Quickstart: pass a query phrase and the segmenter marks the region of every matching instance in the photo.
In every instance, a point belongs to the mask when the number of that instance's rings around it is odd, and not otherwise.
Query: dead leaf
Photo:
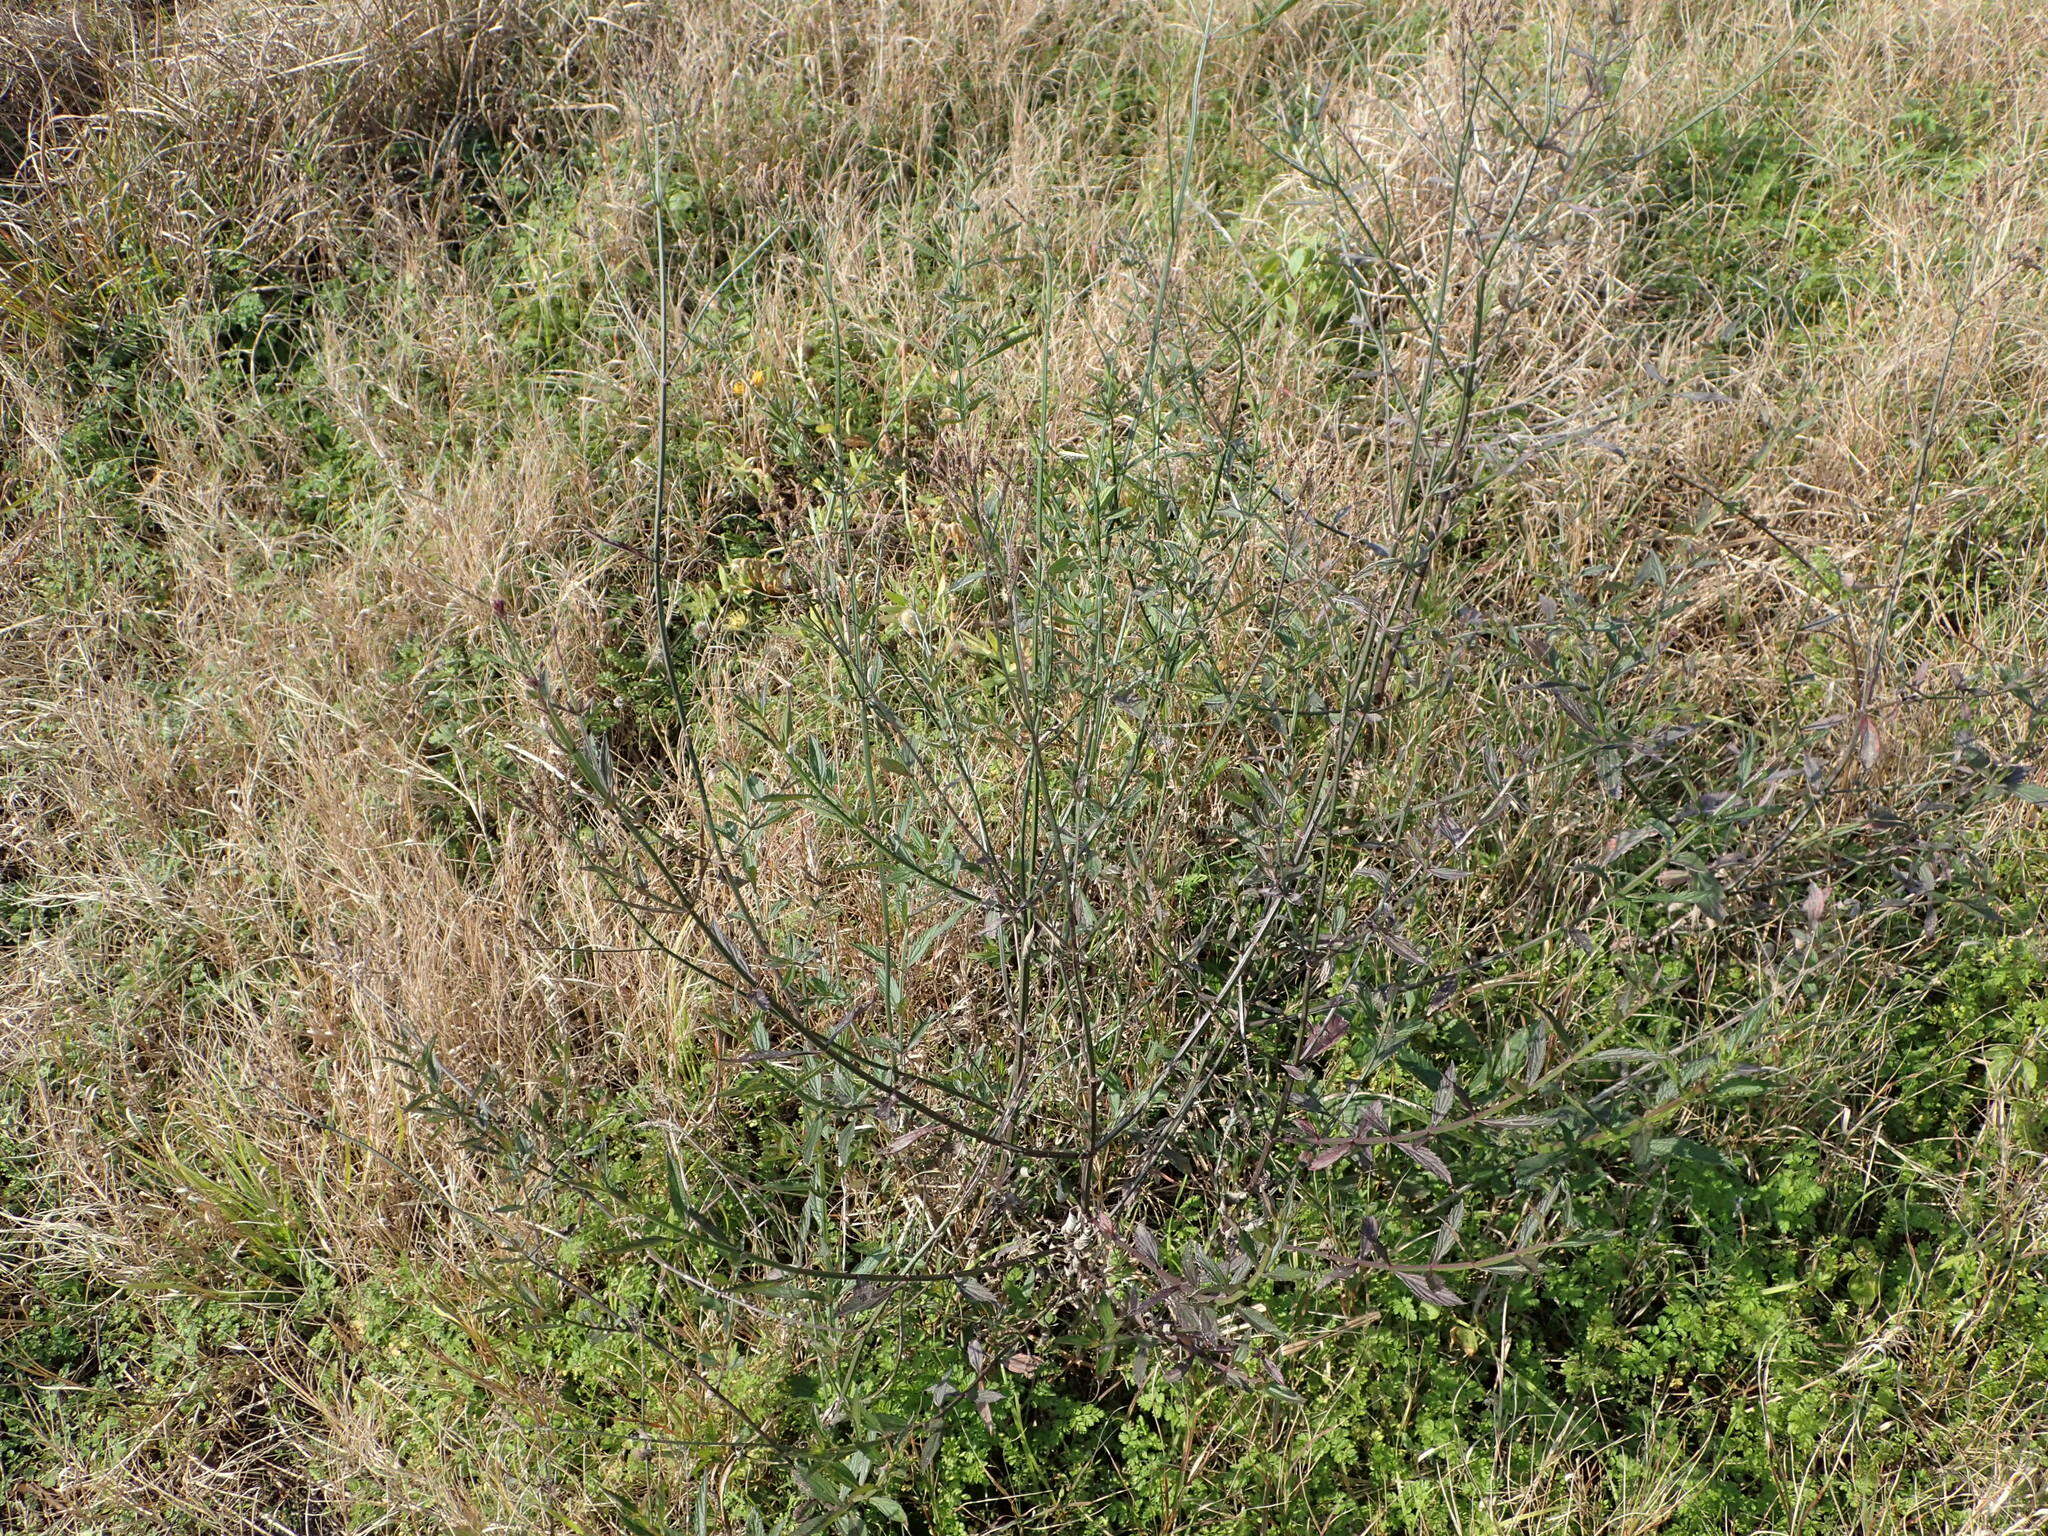
[[[885,1154],[894,1154],[902,1152],[920,1139],[938,1128],[936,1121],[925,1121],[885,1143],[882,1149]]]

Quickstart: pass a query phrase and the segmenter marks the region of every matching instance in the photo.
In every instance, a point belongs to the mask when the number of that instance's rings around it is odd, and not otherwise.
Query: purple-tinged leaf
[[[1418,1142],[1397,1139],[1393,1145],[1426,1171],[1438,1177],[1448,1184],[1455,1182],[1448,1166],[1434,1150]]]
[[[1460,1197],[1446,1214],[1439,1228],[1432,1256],[1432,1263],[1440,1263],[1455,1246],[1465,1213],[1465,1201]]]
[[[1302,1158],[1306,1171],[1317,1172],[1325,1170],[1333,1166],[1353,1150],[1353,1143],[1347,1140],[1341,1140],[1303,1153]]]
[[[1153,1233],[1142,1223],[1133,1228],[1130,1243],[1131,1250],[1143,1266],[1156,1277],[1164,1277],[1165,1273],[1160,1261],[1160,1254],[1157,1240]]]
[[[1305,1038],[1301,1051],[1301,1060],[1311,1060],[1332,1048],[1349,1033],[1350,1019],[1338,1009],[1332,1008]]]
[[[1404,938],[1391,932],[1382,932],[1380,936],[1385,944],[1396,956],[1412,965],[1425,967],[1429,962],[1421,950]]]

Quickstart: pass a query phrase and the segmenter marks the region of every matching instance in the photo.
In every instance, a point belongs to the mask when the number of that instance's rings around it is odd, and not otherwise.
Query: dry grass
[[[702,597],[712,759],[759,765],[740,706],[778,688],[824,718],[840,706],[774,585],[713,536],[737,520],[815,573],[825,525],[854,530],[916,622],[970,642],[983,620],[945,595],[978,497],[1029,469],[1034,444],[1087,445],[1099,380],[1168,333],[1179,361],[1251,353],[1250,431],[1278,478],[1341,528],[1316,567],[1391,608],[1399,585],[1353,549],[1401,530],[1403,421],[1439,409],[1427,336],[1412,327],[1366,363],[1272,300],[1274,266],[1305,247],[1372,257],[1338,308],[1487,325],[1475,443],[1510,475],[1465,528],[1444,600],[1525,627],[1653,560],[1685,581],[1623,601],[1655,661],[1609,700],[1664,700],[1804,749],[1836,786],[1830,826],[1942,771],[1965,714],[2001,764],[2040,750],[2037,723],[1953,686],[2039,671],[2044,609],[2048,20],[2024,1],[1638,4],[1609,19],[1563,4],[1457,8],[1446,23],[1348,5],[1037,3],[608,4],[593,0],[213,0],[164,8],[36,7],[0,21],[0,519],[0,832],[5,1328],[36,1341],[54,1316],[85,1341],[1,1403],[11,1528],[58,1531],[612,1529],[582,1442],[535,1426],[574,1365],[539,1365],[483,1325],[493,1235],[452,1212],[489,1204],[495,1171],[406,1107],[417,1089],[393,1056],[426,1041],[463,1077],[559,1082],[713,1141],[737,1136],[747,1021],[643,946],[561,831],[575,800],[514,648],[657,759],[618,658],[646,644],[638,587],[657,421],[649,155],[668,163],[678,340],[669,383],[681,580]],[[1897,1417],[1927,1439],[1911,1489],[1863,1485],[1856,1437],[1815,1439],[1786,1529],[2038,1531],[2046,1430],[1994,1305],[1905,1300],[1840,1369],[1897,1361]],[[1911,951],[1873,944],[1758,1052],[1861,1107],[1832,1121],[1788,1088],[1785,1113],[1839,1172],[1909,1154],[1875,1140]],[[1470,1505],[1484,1528],[1660,1530],[1698,1487],[1696,1450],[1673,1438],[1611,1463],[1562,1436]],[[1576,887],[1549,875],[1627,825],[1564,771],[1525,774],[1498,868],[1417,917],[1436,942],[1475,944]],[[2039,1091],[2017,1078],[1928,1188],[1954,1224],[2011,1235],[1983,1297],[2041,1284]],[[883,934],[889,896],[832,830],[800,818],[769,836],[760,887],[840,961]],[[1462,660],[1439,675],[1472,686],[1390,733],[1382,796],[1472,790],[1507,704]],[[848,1185],[849,1219],[987,1226],[981,1161],[937,1139],[909,1177]],[[967,928],[919,976],[909,1004],[948,1021],[919,1047],[935,1063],[987,1025]],[[2039,873],[2039,805],[2005,799],[1968,833],[2011,892]],[[658,1360],[631,1410],[681,1434],[732,1429],[684,1365]],[[1536,136],[1469,112],[1475,58],[1557,108]],[[1029,339],[982,372],[971,413],[944,407],[945,358],[1009,327]],[[1180,872],[1224,803],[1191,777],[1154,850]],[[1179,921],[1164,902],[1132,918],[1133,970]],[[1013,744],[990,738],[973,774],[990,785],[1021,772]],[[1217,652],[1249,668],[1264,641],[1233,633]],[[802,1348],[764,1324],[757,1355]],[[1159,1528],[1205,1528],[1193,1503]]]

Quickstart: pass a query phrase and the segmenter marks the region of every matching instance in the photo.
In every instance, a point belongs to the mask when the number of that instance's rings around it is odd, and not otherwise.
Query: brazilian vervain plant
[[[536,675],[537,697],[584,790],[574,836],[644,937],[682,970],[720,1113],[701,1123],[630,1122],[505,1093],[423,1052],[420,1110],[448,1118],[506,1175],[509,1250],[548,1302],[672,1351],[732,1428],[706,1447],[788,1470],[788,1519],[809,1530],[903,1516],[903,1488],[955,1416],[998,1412],[1010,1379],[1057,1373],[1106,1398],[1189,1372],[1289,1400],[1291,1347],[1356,1326],[1389,1293],[1448,1310],[1523,1282],[1587,1231],[1586,1193],[1674,1158],[1716,1158],[1682,1126],[1690,1106],[1744,1078],[1748,1050],[1854,938],[1926,922],[1968,881],[1970,818],[2003,791],[1994,760],[1964,747],[1923,782],[1886,785],[1889,822],[1851,814],[1879,760],[1816,762],[1801,726],[1718,715],[1686,698],[1672,634],[1697,604],[1718,497],[1697,528],[1536,602],[1486,591],[1489,548],[1514,532],[1516,481],[1618,446],[1640,399],[1591,365],[1602,328],[1632,324],[1624,298],[1575,266],[1620,232],[1639,161],[1612,121],[1618,41],[1521,66],[1475,32],[1454,49],[1433,115],[1327,113],[1276,147],[1324,253],[1288,280],[1322,287],[1334,431],[1379,472],[1376,505],[1325,507],[1288,448],[1260,439],[1261,349],[1285,293],[1192,317],[1174,257],[1205,215],[1183,163],[1157,265],[1123,346],[1105,348],[1083,441],[1046,433],[952,487],[942,535],[924,555],[843,486],[815,486],[783,541],[786,669],[736,668],[673,592],[667,225],[654,220],[660,388],[649,560],[653,672],[673,709],[672,751],[623,763],[581,704]],[[584,1222],[607,1263],[647,1272],[659,1299],[623,1306],[546,1254],[519,1222]],[[1030,344],[964,313],[941,373],[956,403]],[[748,1378],[748,1340],[797,1337],[816,1378],[779,1398]],[[728,1353],[672,1344],[662,1317],[710,1318],[735,1341]],[[1627,830],[1587,838],[1573,798],[1626,808]],[[1967,681],[1941,697],[1960,710],[2000,708],[1998,688]],[[1435,743],[1456,719],[1464,757],[1446,762]],[[1204,94],[1198,62],[1188,92],[1191,147]]]

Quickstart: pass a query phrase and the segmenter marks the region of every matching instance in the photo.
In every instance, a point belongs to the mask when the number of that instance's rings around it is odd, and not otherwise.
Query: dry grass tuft
[[[35,165],[64,140],[67,128],[102,104],[112,77],[114,57],[131,38],[135,20],[127,5],[91,3],[62,5],[21,5],[0,19],[0,181],[35,176]]]

